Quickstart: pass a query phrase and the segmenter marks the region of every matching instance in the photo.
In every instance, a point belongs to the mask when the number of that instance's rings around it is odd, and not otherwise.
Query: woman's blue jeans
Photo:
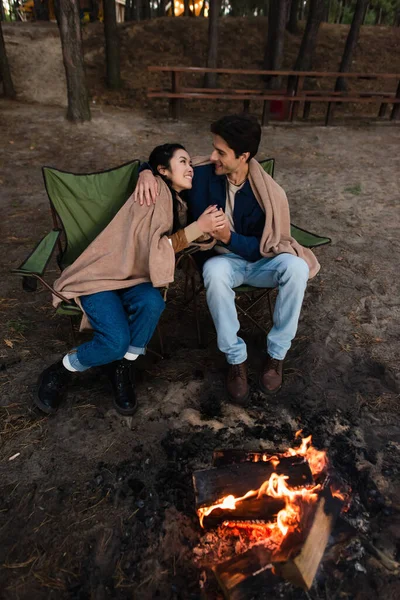
[[[83,308],[94,330],[94,334],[92,340],[81,345],[68,356],[72,367],[79,371],[83,371],[91,367],[103,365],[122,359],[127,352],[138,355],[145,354],[147,345],[154,332],[160,317],[165,307],[165,303],[159,290],[153,287],[151,283],[143,283],[123,290],[101,292],[81,297],[80,300]]]

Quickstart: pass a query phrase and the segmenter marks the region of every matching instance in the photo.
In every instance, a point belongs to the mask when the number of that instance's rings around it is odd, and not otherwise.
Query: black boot
[[[120,414],[128,416],[134,414],[138,407],[135,386],[135,374],[132,362],[125,359],[109,364],[108,374],[112,387],[114,395],[114,405],[116,409]]]
[[[34,402],[39,409],[48,414],[55,413],[66,395],[68,383],[72,373],[67,370],[63,365],[62,360],[60,360],[43,371],[40,376],[38,382],[38,388]]]

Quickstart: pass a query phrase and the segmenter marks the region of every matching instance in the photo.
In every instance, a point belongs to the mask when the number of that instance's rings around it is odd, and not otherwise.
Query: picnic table
[[[182,111],[182,102],[189,99],[242,101],[244,113],[250,111],[250,101],[263,101],[262,124],[265,125],[270,121],[271,103],[278,101],[287,105],[286,118],[290,121],[296,119],[300,105],[304,105],[303,114],[304,120],[309,117],[312,103],[327,103],[325,125],[332,124],[335,105],[352,103],[379,105],[378,117],[384,118],[388,104],[393,105],[389,120],[396,120],[400,118],[400,74],[384,73],[354,73],[299,71],[275,71],[251,69],[228,69],[221,68],[148,66],[149,72],[170,74],[171,80],[170,87],[148,87],[147,98],[163,98],[169,100],[170,114],[174,119],[179,119]],[[252,76],[262,78],[268,82],[263,88],[225,87],[208,88],[184,84],[183,79],[190,75],[202,75],[210,72],[228,76]],[[377,81],[377,86],[372,90],[335,91],[335,81],[340,77],[347,82],[364,81]],[[332,81],[331,89],[314,88],[316,80],[320,85]],[[393,83],[390,90],[382,89],[385,85]],[[285,78],[286,86],[281,85]]]

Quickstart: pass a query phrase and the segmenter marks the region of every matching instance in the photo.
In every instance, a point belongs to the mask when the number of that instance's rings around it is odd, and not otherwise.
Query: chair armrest
[[[12,273],[23,276],[23,289],[26,291],[36,291],[38,278],[43,283],[42,276],[49,262],[61,234],[61,229],[54,229],[41,239],[41,240],[21,265],[17,268],[12,270]]]
[[[13,273],[24,276],[32,274],[42,276],[52,255],[61,233],[61,229],[53,229],[43,238],[41,240],[21,265],[17,268],[12,270]]]
[[[319,246],[325,245],[331,243],[331,238],[326,237],[322,237],[307,231],[298,227],[291,223],[291,236],[301,245],[307,248],[313,248]]]

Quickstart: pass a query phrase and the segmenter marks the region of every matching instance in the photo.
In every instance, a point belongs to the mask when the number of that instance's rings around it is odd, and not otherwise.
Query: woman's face
[[[192,188],[193,170],[189,154],[185,150],[179,149],[174,152],[174,153],[170,161],[170,165],[169,169],[161,168],[158,170],[170,180],[170,184],[173,189],[179,193],[184,190]]]

